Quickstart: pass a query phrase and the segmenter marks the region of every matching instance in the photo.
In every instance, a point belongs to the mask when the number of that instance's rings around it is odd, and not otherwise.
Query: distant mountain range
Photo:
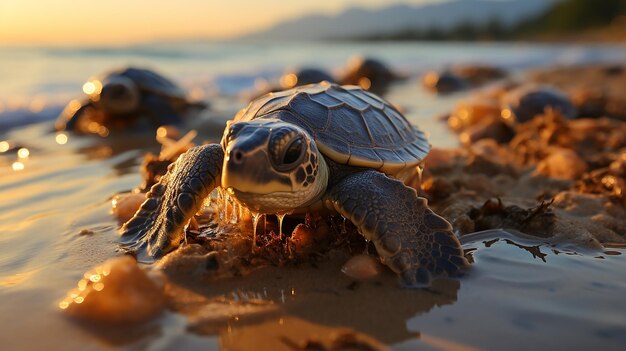
[[[316,14],[289,20],[275,25],[269,28],[242,36],[241,40],[311,40],[353,38],[390,33],[402,30],[448,29],[461,23],[483,24],[496,18],[502,26],[512,26],[529,17],[537,15],[545,11],[558,0],[512,0],[507,1],[481,0],[454,0],[446,2],[419,6],[396,5],[374,10],[359,8],[350,8],[336,15],[328,15]]]

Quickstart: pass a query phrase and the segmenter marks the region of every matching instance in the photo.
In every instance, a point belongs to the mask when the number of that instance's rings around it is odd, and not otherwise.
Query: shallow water
[[[591,251],[581,248],[549,245],[499,232],[474,234],[463,239],[476,264],[462,279],[437,282],[431,290],[405,290],[397,288],[392,275],[381,276],[379,284],[361,283],[355,289],[351,279],[339,272],[342,262],[328,261],[321,270],[309,267],[269,268],[253,273],[251,277],[226,280],[216,285],[182,284],[180,289],[206,296],[236,293],[261,294],[281,305],[280,313],[252,323],[231,321],[216,330],[189,330],[190,320],[180,314],[169,312],[143,330],[106,331],[89,329],[64,317],[57,304],[90,267],[116,255],[117,224],[110,212],[110,197],[140,184],[138,168],[144,151],[155,148],[152,135],[106,140],[69,135],[67,143],[59,144],[48,121],[10,129],[0,129],[0,140],[8,140],[30,150],[29,158],[19,159],[14,151],[0,154],[0,339],[6,350],[40,348],[66,350],[101,350],[117,345],[135,349],[240,349],[264,342],[284,347],[275,336],[280,333],[296,338],[299,332],[326,333],[329,327],[345,326],[368,334],[397,350],[452,350],[593,349],[618,350],[626,348],[626,308],[622,302],[626,293],[626,249]],[[415,73],[450,62],[487,61],[518,70],[560,62],[626,59],[624,48],[600,48],[533,46],[485,46],[473,52],[465,45],[418,45],[396,44],[384,46],[346,45],[281,48],[235,47],[225,51],[188,45],[181,50],[169,46],[116,49],[1,49],[0,75],[7,78],[0,87],[5,111],[0,113],[0,121],[17,121],[26,116],[48,120],[88,75],[118,64],[133,62],[150,64],[181,80],[186,87],[200,87],[205,97],[215,99],[224,110],[237,110],[246,102],[232,97],[234,93],[251,87],[256,76],[274,76],[287,66],[313,62],[313,52],[324,52],[319,63],[335,70],[354,52],[372,53],[386,59],[402,70]],[[392,88],[386,98],[404,108],[409,119],[430,133],[433,146],[455,146],[455,140],[435,117],[450,108],[463,94],[440,98],[425,93],[415,77]],[[30,106],[38,97],[47,101],[42,110]],[[21,162],[24,170],[14,171],[14,163]],[[17,76],[17,71],[33,73]]]

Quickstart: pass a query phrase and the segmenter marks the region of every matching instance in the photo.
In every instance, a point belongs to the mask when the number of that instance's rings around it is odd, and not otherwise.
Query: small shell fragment
[[[343,273],[352,278],[359,280],[366,280],[371,279],[378,276],[382,271],[382,265],[378,259],[368,255],[358,255],[349,259],[343,266],[341,270]]]

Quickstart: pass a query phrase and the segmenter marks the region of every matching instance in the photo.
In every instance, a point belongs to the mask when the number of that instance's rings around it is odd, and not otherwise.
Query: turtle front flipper
[[[146,195],[146,199],[132,218],[121,227],[121,240],[122,248],[128,252],[136,255],[139,261],[149,262],[176,248],[184,238],[184,228],[202,205],[205,199],[215,187],[219,185],[224,155],[221,146],[216,144],[193,147],[180,156],[177,161],[170,166],[167,172],[158,183],[154,185]]]
[[[329,191],[327,206],[333,208],[346,218],[351,220],[366,239],[373,241],[383,262],[399,275],[403,285],[410,287],[428,286],[432,276],[454,276],[469,264],[464,257],[461,245],[452,232],[452,227],[447,221],[428,208],[426,199],[417,196],[416,191],[399,181],[388,177],[382,173],[373,170],[354,174],[343,179]]]

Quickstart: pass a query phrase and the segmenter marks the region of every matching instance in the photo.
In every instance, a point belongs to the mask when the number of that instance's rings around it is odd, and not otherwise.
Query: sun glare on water
[[[19,159],[25,159],[29,157],[30,153],[30,151],[26,148],[20,148],[17,153]]]
[[[12,169],[15,171],[20,171],[24,170],[25,166],[24,163],[20,162],[14,162],[12,165]]]
[[[60,133],[56,135],[55,140],[57,144],[61,145],[65,145],[68,141],[68,137],[67,135],[63,133]]]

